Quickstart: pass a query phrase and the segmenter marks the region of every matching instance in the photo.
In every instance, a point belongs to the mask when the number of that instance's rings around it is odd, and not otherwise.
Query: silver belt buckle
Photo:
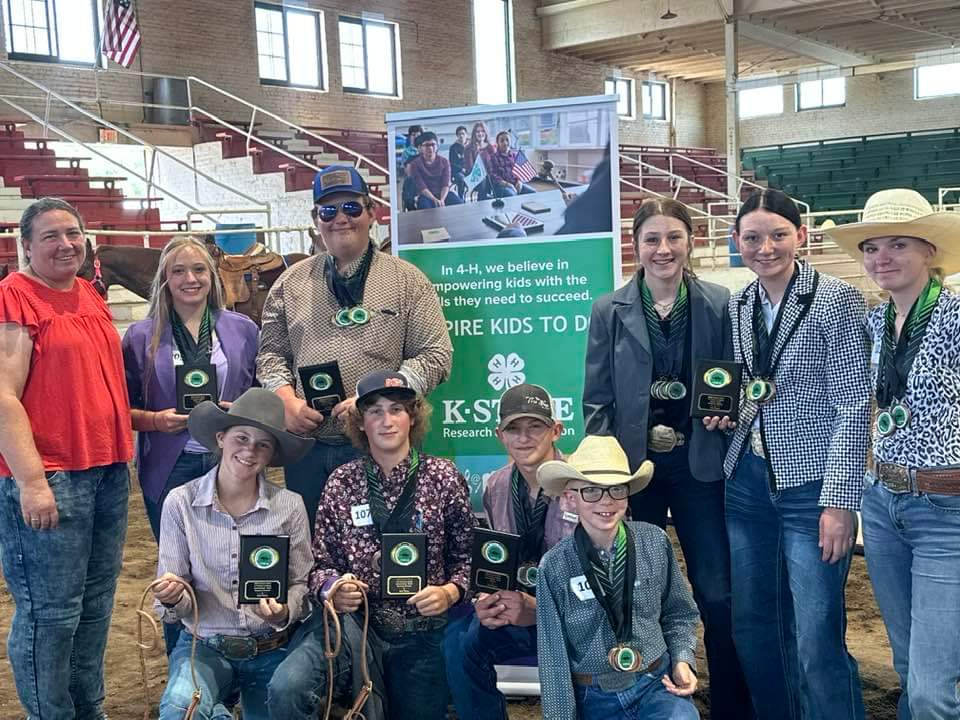
[[[406,617],[401,611],[395,609],[381,608],[374,612],[374,618],[376,623],[380,625],[382,629],[392,633],[400,633],[404,632]]]
[[[685,437],[682,433],[667,426],[657,425],[649,429],[648,434],[648,447],[651,451],[661,453],[670,452],[677,447],[685,445]]]
[[[750,434],[750,444],[752,452],[759,458],[765,459],[766,455],[764,451],[762,435],[760,431],[751,429]]]
[[[877,467],[877,476],[880,482],[891,492],[902,493],[910,492],[912,488],[909,468],[905,466],[893,463],[880,463]]]
[[[257,639],[251,636],[219,636],[216,644],[218,649],[223,656],[231,660],[240,661],[254,658],[257,654]]]

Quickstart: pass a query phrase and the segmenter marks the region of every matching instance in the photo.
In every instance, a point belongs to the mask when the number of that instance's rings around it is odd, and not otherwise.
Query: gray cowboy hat
[[[216,434],[238,425],[255,427],[272,435],[278,444],[269,465],[274,467],[287,465],[299,461],[311,448],[316,441],[289,433],[285,429],[283,402],[274,393],[262,388],[250,388],[234,401],[227,412],[211,401],[205,401],[192,410],[188,419],[188,430],[193,438],[212,451],[219,451]]]

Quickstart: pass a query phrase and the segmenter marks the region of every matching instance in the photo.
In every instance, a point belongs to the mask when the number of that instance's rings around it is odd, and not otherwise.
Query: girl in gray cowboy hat
[[[899,720],[960,718],[960,562],[960,357],[960,297],[944,285],[944,276],[960,271],[960,214],[934,211],[925,198],[911,189],[889,189],[871,195],[864,208],[862,222],[836,227],[827,233],[843,250],[862,262],[868,275],[890,298],[869,312],[867,326],[872,339],[872,378],[876,399],[871,460],[861,508],[867,567],[886,628],[903,691],[898,703]]]
[[[223,702],[239,690],[245,720],[267,720],[267,686],[303,619],[309,612],[307,577],[313,563],[305,508],[299,495],[267,483],[264,472],[268,466],[281,466],[301,459],[315,441],[285,432],[283,403],[274,393],[255,387],[242,394],[226,413],[209,400],[192,410],[187,423],[191,436],[220,457],[217,464],[208,473],[171,491],[165,500],[161,522],[158,578],[165,581],[153,587],[158,612],[165,622],[182,622],[185,628],[169,657],[168,682],[160,704],[160,720],[183,719],[194,691],[191,669],[191,646],[194,635],[197,640],[195,664],[201,695],[198,716],[214,719],[233,717]],[[287,603],[282,604],[273,599],[260,599],[259,604],[240,604],[240,536],[289,536]],[[184,586],[194,589],[200,621],[194,624],[194,608]]]

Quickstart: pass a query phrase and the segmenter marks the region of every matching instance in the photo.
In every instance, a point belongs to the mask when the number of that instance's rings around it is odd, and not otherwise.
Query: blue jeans
[[[368,706],[386,699],[386,717],[390,720],[444,720],[446,716],[447,696],[441,647],[444,629],[381,636],[370,626],[367,653],[369,668],[376,695],[369,698],[367,709],[372,717],[378,714]],[[288,646],[290,651],[286,661],[278,668],[269,684],[269,707],[271,720],[296,720],[313,717],[325,701],[327,681],[321,614],[318,609],[310,624],[302,627]],[[357,678],[352,677],[354,662],[346,635],[351,635],[358,640],[359,624],[347,626],[356,616],[342,615],[345,636],[341,651],[334,663],[334,698],[342,699],[357,690]]]
[[[527,627],[508,626],[494,630],[483,627],[475,615],[471,614],[448,626],[444,644],[444,650],[447,679],[459,720],[506,720],[508,716],[505,699],[497,688],[497,676],[493,665],[517,658],[537,655],[537,629],[535,625]]]
[[[54,530],[34,530],[25,524],[21,514],[19,489],[11,477],[0,478],[0,543],[4,576],[15,605],[8,642],[8,652],[19,698],[28,715],[35,720],[94,720],[104,717],[102,707],[104,696],[103,662],[127,523],[129,478],[126,464],[120,463],[81,471],[53,473],[47,478],[57,504],[60,525]]]
[[[661,681],[662,676],[670,671],[669,657],[665,657],[652,672],[639,675],[636,683],[627,689],[619,692],[602,690],[596,683],[589,686],[574,685],[574,689],[579,717],[584,718],[610,720],[699,720],[699,714],[691,699],[672,695],[666,690]]]
[[[711,718],[715,720],[744,720],[751,717],[750,696],[733,640],[731,601],[730,558],[724,512],[724,482],[700,482],[691,475],[688,458],[688,446],[681,446],[668,453],[649,453],[656,467],[654,479],[648,487],[630,498],[631,518],[665,528],[669,508],[686,563],[686,570],[704,626],[704,641],[708,663]]]
[[[818,541],[821,510],[818,504],[822,483],[818,481],[771,494],[766,462],[747,449],[726,487],[726,518],[730,547],[734,638],[759,720],[861,720],[864,716],[858,667],[845,645],[846,618],[844,590],[850,563],[850,555],[833,565],[822,561]]]
[[[155,539],[159,544],[160,526],[163,503],[170,491],[196,478],[200,477],[210,470],[216,463],[213,453],[195,453],[181,452],[177,459],[163,488],[157,502],[150,500],[145,493],[143,499],[146,512]]]
[[[287,647],[279,648],[247,660],[231,660],[209,645],[197,639],[195,666],[197,681],[201,690],[201,699],[196,717],[205,720],[230,720],[233,716],[224,704],[239,692],[244,720],[268,720],[267,707],[267,685],[275,670],[287,655]],[[184,629],[168,660],[168,678],[166,688],[160,700],[159,720],[181,720],[191,702],[194,689],[190,666],[192,636]]]
[[[900,677],[902,692],[898,708],[898,720],[944,720],[960,718],[960,699],[956,688],[960,677],[960,515],[960,496],[925,494],[893,493],[882,486],[868,483],[865,488],[862,509],[864,544],[868,570],[892,648],[894,665]]]
[[[317,509],[323,488],[329,475],[338,467],[360,456],[360,452],[350,444],[335,445],[317,442],[307,454],[299,462],[284,467],[284,471],[286,488],[302,496],[308,516],[311,538],[314,534]]]
[[[425,209],[437,207],[437,204],[433,201],[419,194],[416,199],[416,209]],[[444,206],[449,206],[462,204],[463,200],[455,192],[449,192],[444,200]]]

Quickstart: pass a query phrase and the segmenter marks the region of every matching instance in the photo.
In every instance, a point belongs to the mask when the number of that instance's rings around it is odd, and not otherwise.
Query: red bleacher
[[[35,198],[47,196],[61,197],[75,206],[81,213],[87,226],[94,229],[115,230],[162,231],[159,210],[155,205],[161,198],[127,198],[115,184],[126,179],[121,177],[91,176],[82,163],[91,158],[56,156],[47,138],[26,137],[14,121],[0,121],[0,173],[5,187],[19,187],[22,198]],[[0,239],[0,264],[16,265],[17,255],[14,241]],[[119,237],[98,236],[98,243],[134,245],[143,244],[140,237]],[[16,228],[16,223],[8,221],[0,224],[0,231],[8,232]],[[157,242],[161,245],[170,237],[157,235]],[[130,207],[135,200],[139,206]]]

